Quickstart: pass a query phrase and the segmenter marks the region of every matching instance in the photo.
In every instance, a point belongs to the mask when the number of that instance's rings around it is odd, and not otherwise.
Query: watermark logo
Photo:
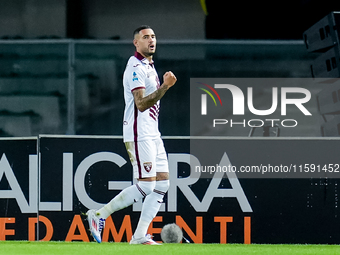
[[[286,115],[286,110],[288,104],[294,105],[305,115],[312,115],[306,108],[303,104],[308,102],[311,98],[311,94],[310,91],[304,88],[292,87],[282,87],[281,90],[281,115]],[[231,92],[233,100],[233,115],[245,115],[245,98],[244,94],[241,89],[234,85],[230,84],[214,84],[215,88],[227,89]],[[278,88],[273,86],[272,91],[272,104],[269,109],[261,110],[255,108],[253,102],[253,88],[248,86],[247,91],[247,104],[249,111],[255,115],[262,116],[269,115],[273,113],[277,110],[278,106]],[[201,115],[207,115],[207,108],[206,95],[202,93],[201,98]],[[294,94],[304,95],[302,98],[291,99],[287,98],[287,94]],[[222,103],[219,95],[214,88],[206,84],[200,83],[210,88],[217,96],[222,106]],[[215,105],[217,105],[215,99],[211,93],[205,89],[201,88],[200,89],[208,93],[214,101]]]
[[[209,90],[200,87],[199,89],[200,89],[205,92],[208,93],[206,94],[202,94],[201,97],[201,113],[202,115],[206,115],[207,113],[207,95],[208,94],[211,97],[214,102],[215,106],[217,106],[217,103],[214,96],[213,95]],[[198,83],[203,85],[210,89],[216,96],[217,97],[219,101],[221,106],[222,106],[222,102],[220,97],[216,90],[212,87],[209,85],[204,83],[198,82]]]
[[[227,125],[231,127],[250,127],[250,128],[267,126],[274,127],[281,124],[282,127],[297,127],[299,118],[305,121],[304,117],[313,116],[309,108],[311,106],[310,102],[312,98],[311,92],[309,89],[296,85],[305,85],[304,80],[299,80],[300,84],[294,81],[290,84],[285,79],[246,79],[240,79],[239,81],[235,79],[226,79],[226,83],[221,79],[212,80],[208,85],[206,81],[201,81],[197,80],[194,82],[196,91],[194,93],[196,102],[198,94],[200,97],[200,105],[196,104],[195,111],[200,110],[199,116],[208,116],[204,120],[212,119],[212,127],[219,125]],[[203,93],[197,93],[197,88]],[[228,117],[223,119],[223,113]],[[193,121],[196,124],[198,119]],[[208,100],[212,100],[210,105]],[[193,116],[199,117],[195,113]]]

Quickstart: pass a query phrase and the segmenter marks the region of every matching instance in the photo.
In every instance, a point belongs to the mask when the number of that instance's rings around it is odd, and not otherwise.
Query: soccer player
[[[156,50],[156,37],[154,31],[148,26],[141,26],[134,31],[134,38],[133,43],[136,49],[135,54],[129,58],[123,77],[125,107],[123,125],[123,139],[131,162],[133,167],[134,177],[138,180],[136,184],[129,187],[123,190],[107,204],[98,210],[89,210],[87,213],[91,232],[95,240],[100,243],[101,241],[101,232],[105,224],[105,219],[115,212],[133,204],[139,200],[144,199],[143,205],[139,221],[136,229],[129,244],[143,244],[158,245],[147,233],[148,228],[151,222],[158,212],[165,194],[168,190],[169,186],[168,162],[166,152],[158,128],[158,118],[160,106],[160,100],[169,88],[173,86],[177,80],[175,76],[171,71],[167,72],[163,75],[163,84],[160,83],[153,61],[153,56]]]

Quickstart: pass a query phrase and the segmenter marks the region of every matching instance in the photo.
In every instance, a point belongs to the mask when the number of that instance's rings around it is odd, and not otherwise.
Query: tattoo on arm
[[[138,109],[142,112],[153,106],[153,105],[157,103],[157,101],[161,99],[169,88],[168,86],[163,84],[160,88],[151,94],[147,96],[145,96],[145,89],[137,89],[132,92],[133,94],[135,103]]]

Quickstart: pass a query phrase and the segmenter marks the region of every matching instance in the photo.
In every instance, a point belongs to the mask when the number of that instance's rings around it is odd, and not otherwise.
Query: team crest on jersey
[[[137,81],[138,79],[137,75],[134,71],[133,73],[133,77],[132,81]]]
[[[144,165],[144,169],[149,173],[151,171],[152,167],[152,162],[144,162],[143,165]]]

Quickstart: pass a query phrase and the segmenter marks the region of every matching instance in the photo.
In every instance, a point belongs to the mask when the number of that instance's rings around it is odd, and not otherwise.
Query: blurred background
[[[302,38],[303,32],[330,12],[340,10],[339,3],[330,0],[318,1],[314,0],[258,1],[176,0],[169,1],[161,0],[126,1],[110,0],[0,0],[0,137],[30,136],[40,134],[101,135],[122,135],[122,122],[124,106],[122,78],[127,60],[134,52],[132,41],[132,33],[135,28],[144,24],[150,25],[157,35],[158,47],[154,60],[161,80],[164,72],[171,70],[177,75],[178,82],[166,95],[162,101],[160,124],[162,135],[190,135],[189,110],[190,78],[197,77],[276,77],[298,78],[311,77],[310,63],[315,59],[316,55],[307,52]],[[321,136],[318,131],[304,133],[308,136]],[[247,136],[250,130],[245,130],[240,136]]]

